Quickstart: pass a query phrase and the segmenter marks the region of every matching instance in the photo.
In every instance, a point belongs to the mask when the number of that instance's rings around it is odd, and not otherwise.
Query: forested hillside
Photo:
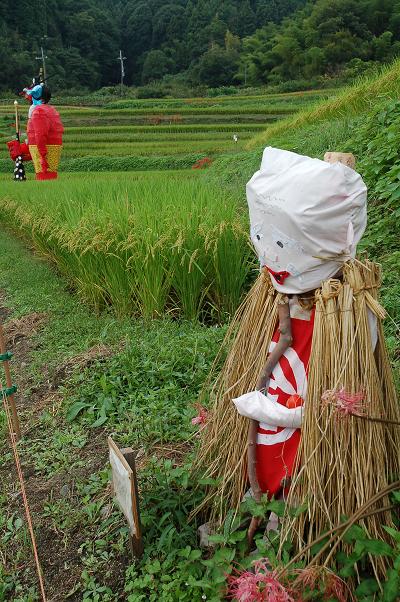
[[[17,3],[10,0],[0,2],[0,71],[2,75],[0,90],[13,88],[28,80],[38,69],[39,63],[36,59],[43,44],[47,55],[48,74],[52,76],[52,86],[65,89],[82,87],[93,89],[118,83],[120,75],[120,66],[117,59],[120,47],[126,56],[125,69],[125,83],[139,85],[161,79],[165,76],[178,75],[186,83],[213,86],[223,85],[280,83],[288,80],[341,75],[352,77],[378,63],[390,60],[400,52],[400,0],[282,0],[127,0],[22,0]]]
[[[120,73],[117,58],[120,47],[126,56],[126,84],[142,83],[162,77],[166,73],[178,73],[196,65],[202,55],[210,48],[219,45],[224,47],[227,30],[239,38],[249,35],[269,21],[278,22],[304,4],[305,0],[133,0],[127,2],[107,0],[22,0],[16,4],[13,0],[2,0],[0,4],[0,71],[2,75],[0,87],[4,89],[17,86],[38,68],[39,46],[44,43],[48,57],[48,69],[57,85],[85,86],[93,89],[118,82]],[[231,79],[237,63],[236,45],[240,46],[240,40],[235,38],[230,47],[228,35],[228,51],[223,58],[235,64],[228,74]]]

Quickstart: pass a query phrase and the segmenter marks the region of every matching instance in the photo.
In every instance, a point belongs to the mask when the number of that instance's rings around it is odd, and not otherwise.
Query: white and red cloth
[[[304,399],[306,398],[308,366],[310,355],[314,321],[314,312],[301,309],[296,300],[290,300],[292,344],[285,352],[273,370],[265,395],[257,391],[245,394],[233,401],[240,414],[259,421],[257,440],[257,476],[261,490],[270,496],[279,494],[282,488],[282,480],[286,477],[291,477],[300,440],[302,412],[302,407],[289,408],[285,405],[290,397],[297,395]],[[272,339],[269,351],[271,352],[278,341],[280,334],[278,328]]]

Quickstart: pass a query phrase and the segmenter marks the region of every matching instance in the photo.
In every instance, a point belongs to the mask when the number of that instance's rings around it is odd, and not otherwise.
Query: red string
[[[24,479],[21,467],[18,450],[17,449],[16,439],[13,427],[10,411],[8,406],[6,394],[1,383],[0,384],[0,389],[3,401],[9,432],[17,470],[26,516],[29,531],[31,539],[38,578],[43,602],[46,602],[46,596],[44,586],[43,577],[37,550],[36,541],[34,533],[28,501],[25,488]]]

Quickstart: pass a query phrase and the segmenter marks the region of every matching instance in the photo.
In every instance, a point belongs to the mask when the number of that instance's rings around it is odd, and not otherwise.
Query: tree
[[[307,77],[312,77],[319,74],[323,73],[325,71],[326,63],[325,51],[318,47],[311,47],[306,50],[304,54],[304,75]]]
[[[214,45],[200,58],[198,72],[200,81],[210,86],[228,85],[234,83],[234,77],[236,73],[238,65],[238,56],[217,45]]]
[[[162,50],[150,50],[146,55],[143,66],[142,75],[142,82],[147,83],[160,79],[170,71],[172,64],[172,62]]]

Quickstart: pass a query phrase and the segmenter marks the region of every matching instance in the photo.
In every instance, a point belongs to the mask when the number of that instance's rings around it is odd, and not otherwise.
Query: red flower
[[[321,398],[324,403],[329,404],[333,404],[336,412],[339,416],[344,417],[351,415],[356,415],[360,416],[364,415],[364,404],[360,403],[365,400],[365,394],[361,391],[357,393],[349,393],[342,387],[339,391],[331,390],[324,392]]]
[[[294,602],[294,600],[285,588],[279,581],[275,571],[269,571],[267,564],[267,558],[263,561],[261,560],[254,562],[254,572],[250,571],[243,571],[245,572],[236,571],[236,575],[232,575],[228,577],[228,598],[241,602]]]
[[[207,409],[203,407],[199,404],[196,404],[195,407],[198,411],[198,415],[191,420],[192,425],[203,425],[199,428],[203,428],[207,421],[208,413]]]
[[[354,600],[349,588],[343,580],[326,567],[320,566],[311,566],[304,569],[300,569],[296,571],[298,575],[293,585],[296,591],[303,594],[306,587],[309,592],[315,593],[320,592],[323,596],[322,600],[329,600],[333,599],[339,602],[349,602]]]

